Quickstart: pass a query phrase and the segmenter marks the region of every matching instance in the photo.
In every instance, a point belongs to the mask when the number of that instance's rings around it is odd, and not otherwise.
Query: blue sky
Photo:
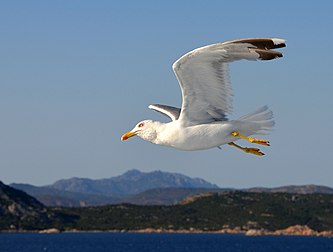
[[[200,177],[224,187],[276,186],[294,184],[316,184],[333,186],[333,117],[332,113],[333,103],[332,43],[333,1],[282,1],[276,2],[256,1],[64,1],[0,1],[0,118],[0,157],[1,180],[6,183],[23,182],[38,185],[50,184],[59,179],[72,177],[105,178],[117,175],[134,168],[144,171],[158,170],[181,173],[194,177]],[[287,47],[283,50],[284,58],[269,62],[237,62],[230,65],[234,96],[233,102],[234,112],[229,118],[236,118],[267,104],[274,112],[277,127],[267,137],[273,146],[260,148],[267,156],[261,157],[249,155],[229,146],[203,151],[185,152],[154,145],[135,138],[125,142],[120,142],[120,136],[142,119],[168,120],[147,107],[151,102],[177,106],[181,105],[180,89],[171,68],[172,63],[188,51],[201,46],[244,37],[278,37],[287,39]]]

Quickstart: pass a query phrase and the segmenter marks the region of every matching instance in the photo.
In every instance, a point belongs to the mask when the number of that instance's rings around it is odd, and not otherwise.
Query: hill
[[[150,189],[141,193],[123,199],[118,203],[127,203],[139,205],[174,205],[188,197],[208,192],[221,192],[226,191],[231,189],[209,188],[157,188],[153,189]]]
[[[279,192],[288,193],[305,194],[320,193],[329,194],[333,194],[333,188],[328,187],[324,186],[314,185],[303,185],[299,186],[291,185],[289,186],[284,186],[273,188],[267,188],[259,187],[247,189],[245,189],[245,191],[252,192],[269,192],[274,193]]]
[[[69,221],[72,222],[73,220],[72,216],[59,213],[55,213],[51,210],[47,208],[42,204],[34,198],[30,196],[24,192],[13,188],[4,184],[0,180],[0,230],[28,230],[43,229],[53,225],[58,225],[60,222],[65,224]]]
[[[236,191],[236,189],[228,188],[154,188],[135,195],[125,198],[117,203],[128,203],[140,205],[172,205],[184,200],[188,197],[208,193],[216,193],[230,191]],[[274,188],[265,188],[261,187],[246,189],[237,189],[237,191],[251,192],[264,193],[278,193],[301,194],[333,194],[333,189],[329,187],[313,185],[304,185],[300,186],[285,186]]]
[[[125,204],[98,207],[76,208],[63,208],[57,211],[68,214],[81,216],[77,221],[73,223],[72,228],[80,230],[137,230],[149,228],[167,230],[197,230],[214,231],[228,228],[238,230],[248,230],[252,229],[261,230],[275,230],[288,228],[290,226],[298,225],[307,226],[317,231],[329,230],[333,230],[333,195],[329,194],[299,194],[277,193],[256,193],[235,191],[237,192],[209,193],[199,196],[193,197],[180,204],[168,206],[144,206]]]

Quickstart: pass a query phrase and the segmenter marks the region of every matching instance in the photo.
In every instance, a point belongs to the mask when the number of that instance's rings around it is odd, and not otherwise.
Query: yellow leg
[[[259,150],[261,149],[256,148],[252,148],[242,147],[238,145],[233,142],[231,142],[227,144],[235,147],[247,153],[249,153],[260,156],[266,155]]]
[[[263,140],[255,138],[247,137],[243,135],[238,132],[235,131],[230,134],[233,136],[238,137],[246,140],[252,143],[268,146],[270,146],[270,145],[269,141],[265,140]]]

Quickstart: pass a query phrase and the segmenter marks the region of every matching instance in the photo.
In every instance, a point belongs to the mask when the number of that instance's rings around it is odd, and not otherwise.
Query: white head
[[[136,135],[143,139],[147,141],[154,142],[157,136],[157,128],[160,123],[155,121],[149,120],[145,120],[138,123],[137,124],[132,130],[122,135],[121,139],[122,141],[126,140],[131,137],[136,136]]]

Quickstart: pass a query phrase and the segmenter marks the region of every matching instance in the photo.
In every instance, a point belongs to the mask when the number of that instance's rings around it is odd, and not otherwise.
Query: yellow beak
[[[133,132],[128,132],[122,135],[121,140],[123,141],[128,139],[129,138],[137,135],[137,131]]]

